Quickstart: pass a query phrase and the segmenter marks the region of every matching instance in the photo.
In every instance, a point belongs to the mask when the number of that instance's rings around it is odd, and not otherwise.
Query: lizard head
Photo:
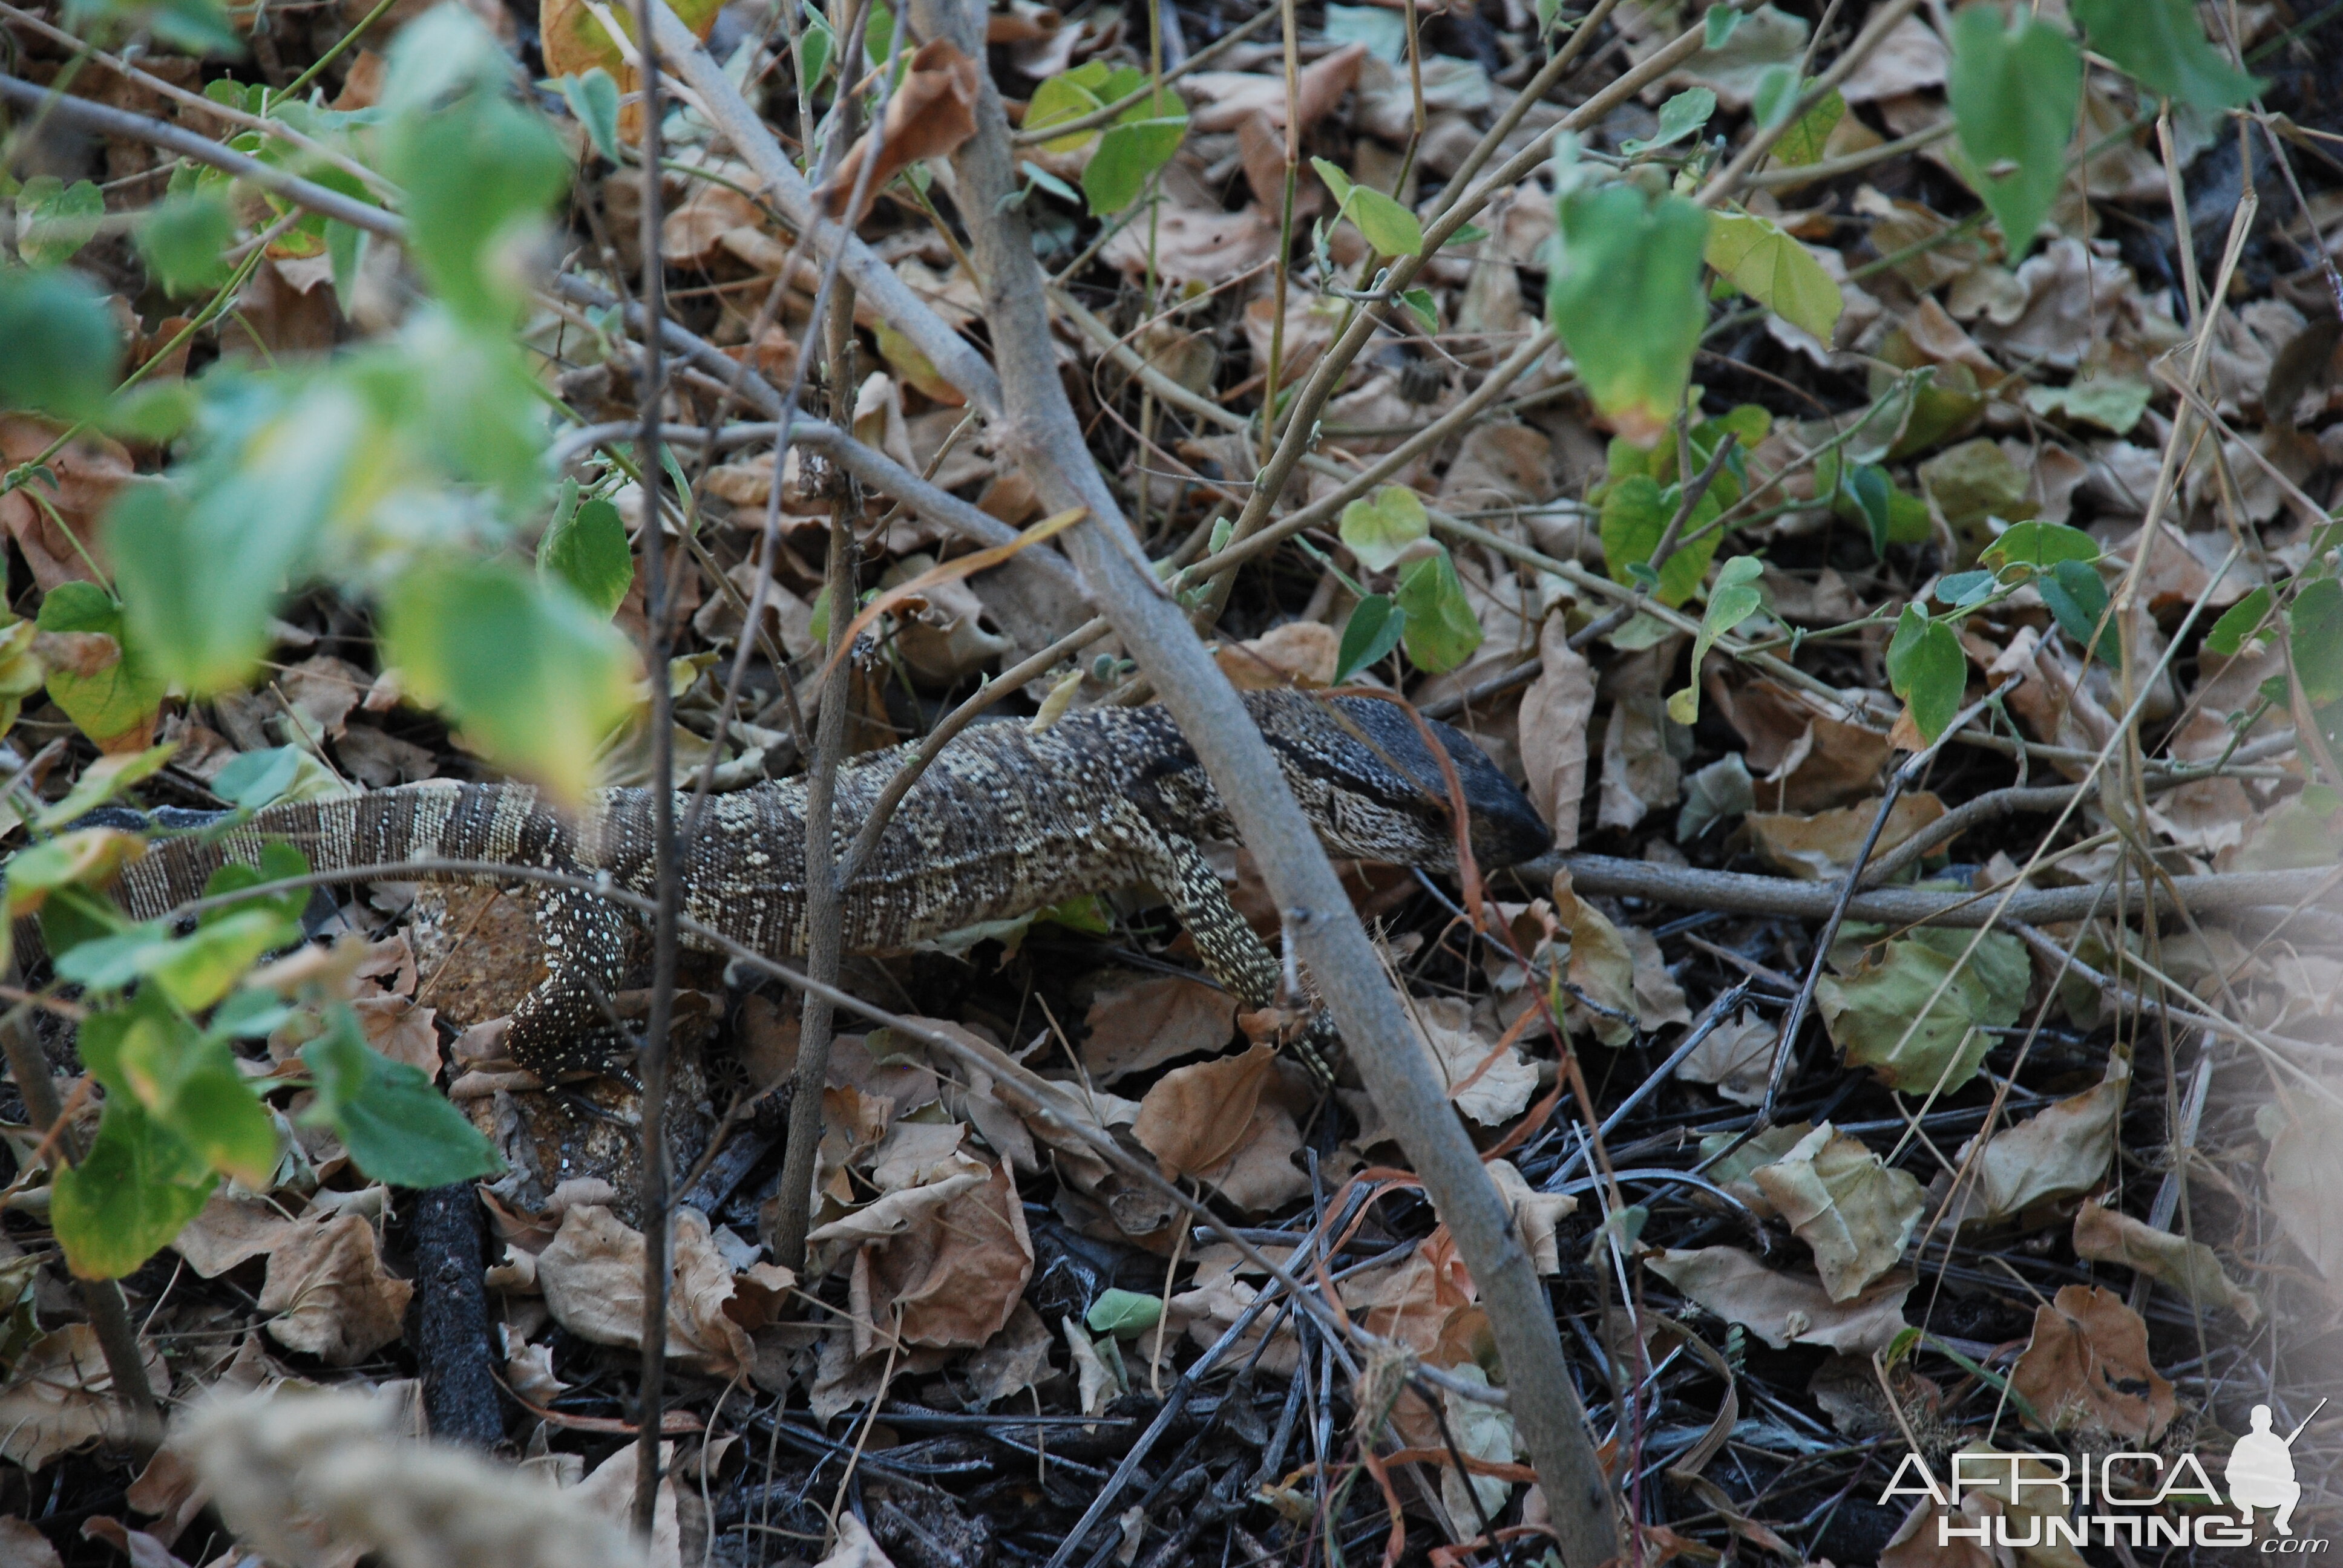
[[[1322,698],[1289,690],[1248,693],[1248,706],[1330,851],[1367,859],[1453,871],[1455,866],[1455,841],[1444,771],[1414,720],[1399,705],[1369,698]],[[1427,727],[1446,754],[1463,788],[1474,857],[1483,872],[1522,863],[1549,849],[1554,837],[1524,795],[1465,734],[1446,724],[1428,720]]]

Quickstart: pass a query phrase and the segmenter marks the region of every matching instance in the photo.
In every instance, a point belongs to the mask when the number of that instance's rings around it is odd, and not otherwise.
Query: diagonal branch
[[[1259,863],[1301,957],[1316,978],[1370,1090],[1426,1184],[1483,1292],[1507,1373],[1512,1408],[1546,1488],[1569,1568],[1594,1568],[1619,1554],[1614,1504],[1564,1360],[1551,1303],[1513,1229],[1510,1213],[1448,1101],[1430,1057],[1412,1035],[1388,980],[1320,844],[1242,703],[1143,557],[1091,453],[1057,372],[1043,284],[1022,208],[1003,200],[1016,190],[1014,155],[998,91],[980,77],[976,133],[952,158],[986,293],[986,315],[1001,367],[1001,447],[1022,465],[1051,511],[1087,506],[1093,520],[1066,536],[1093,597],[1170,709]],[[984,47],[972,13],[949,0],[915,0],[911,19],[924,38],[948,38],[973,57]]]

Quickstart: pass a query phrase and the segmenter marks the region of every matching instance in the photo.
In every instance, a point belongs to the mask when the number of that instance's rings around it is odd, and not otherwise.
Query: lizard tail
[[[367,866],[441,860],[490,861],[568,868],[570,829],[528,785],[430,782],[335,799],[288,803],[264,808],[245,822],[225,831],[194,832],[155,841],[146,854],[125,868],[116,890],[135,919],[154,919],[201,895],[213,872],[229,863],[258,865],[263,847],[273,841],[287,842],[305,855],[314,871],[344,870]],[[468,880],[474,874],[417,868],[400,880]]]

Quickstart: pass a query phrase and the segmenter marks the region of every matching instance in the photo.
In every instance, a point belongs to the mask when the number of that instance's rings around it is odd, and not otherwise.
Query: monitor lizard
[[[1011,719],[975,725],[947,746],[905,796],[843,900],[846,952],[888,952],[981,922],[1016,918],[1081,894],[1151,884],[1179,915],[1212,978],[1252,1010],[1278,999],[1284,968],[1235,908],[1201,846],[1239,837],[1202,766],[1161,706],[1079,709],[1041,730]],[[132,916],[154,920],[198,897],[221,864],[256,863],[264,844],[281,839],[299,849],[318,871],[417,861],[415,879],[482,879],[429,869],[434,859],[492,862],[597,877],[647,896],[654,884],[649,791],[633,788],[596,792],[573,819],[526,784],[432,781],[337,799],[266,806],[245,819],[162,839],[122,870],[118,891]],[[1410,716],[1376,699],[1248,692],[1245,703],[1330,854],[1453,872],[1457,853],[1443,773]],[[683,859],[681,910],[708,928],[775,958],[805,952],[803,778],[712,796]],[[634,913],[582,890],[545,887],[535,917],[550,973],[514,1012],[507,1053],[542,1078],[605,1069],[612,1039],[595,993],[617,994]],[[1548,849],[1553,837],[1521,790],[1461,731],[1431,722],[1462,783],[1475,859],[1483,870],[1521,863]],[[900,747],[852,757],[838,773],[834,819],[840,854],[907,753]],[[1304,1035],[1331,1046],[1332,1028],[1320,1009]],[[1305,1039],[1301,1055],[1323,1076],[1323,1054]],[[192,826],[204,817],[173,810],[162,825]]]

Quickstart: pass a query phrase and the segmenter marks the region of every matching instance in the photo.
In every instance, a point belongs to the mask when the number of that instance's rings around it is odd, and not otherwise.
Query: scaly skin
[[[1040,733],[1011,720],[976,725],[948,745],[904,798],[844,901],[847,952],[892,951],[977,923],[1014,918],[1079,895],[1144,883],[1161,890],[1189,931],[1210,974],[1251,1009],[1270,1005],[1281,989],[1281,964],[1233,907],[1199,844],[1237,837],[1208,779],[1163,709],[1079,710]],[[436,859],[487,861],[609,878],[614,884],[649,897],[654,883],[649,791],[600,791],[576,821],[554,811],[527,785],[432,782],[337,800],[274,805],[224,833],[169,839],[123,871],[120,891],[134,916],[153,919],[197,896],[222,863],[256,863],[266,842],[287,840],[321,870]],[[1443,771],[1404,711],[1375,699],[1261,691],[1246,701],[1330,853],[1453,871],[1456,846]],[[724,937],[779,958],[804,952],[803,779],[790,779],[712,798],[683,864],[683,911]],[[539,897],[538,922],[552,973],[516,1012],[507,1048],[518,1063],[546,1076],[602,1068],[608,1040],[593,992],[618,990],[631,913],[582,892],[548,889]],[[1461,732],[1433,724],[1463,784],[1476,860],[1487,870],[1544,852],[1551,837],[1524,798]],[[839,771],[836,847],[841,855],[907,752],[898,749],[855,757]]]

